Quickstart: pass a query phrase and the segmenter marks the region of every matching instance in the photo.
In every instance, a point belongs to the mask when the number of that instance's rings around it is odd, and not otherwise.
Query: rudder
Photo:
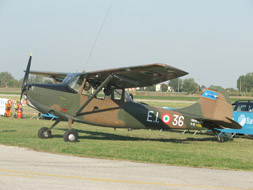
[[[237,122],[233,121],[232,117],[233,113],[232,107],[229,96],[223,88],[215,86],[208,89],[204,92],[199,100],[194,104],[188,107],[182,108],[183,109],[179,109],[176,111],[190,115],[195,119],[199,121],[203,126],[209,129],[220,128],[227,128],[240,129],[241,127]]]
[[[202,95],[198,102],[201,106],[201,110],[204,117],[209,119],[216,120],[221,120],[229,122],[228,118],[231,119],[232,119],[232,106],[228,95],[224,89],[220,87],[214,87],[207,89]]]

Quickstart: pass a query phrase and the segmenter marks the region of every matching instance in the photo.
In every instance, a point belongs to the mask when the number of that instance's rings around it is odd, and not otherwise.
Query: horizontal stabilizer
[[[229,118],[225,118],[229,121],[219,120],[214,120],[206,119],[202,120],[203,125],[207,128],[210,129],[215,129],[213,128],[219,129],[223,129],[227,128],[234,129],[241,129],[242,127],[242,126],[233,120]]]

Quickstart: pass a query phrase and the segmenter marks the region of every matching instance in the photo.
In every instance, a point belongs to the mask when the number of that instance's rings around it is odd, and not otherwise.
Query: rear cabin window
[[[122,100],[123,92],[123,90],[121,89],[118,89],[114,90],[110,96],[111,96],[111,99],[116,100]]]
[[[126,102],[131,102],[133,101],[131,97],[129,95],[125,90],[126,89],[117,89],[113,91],[111,95],[110,94],[111,99],[121,101],[119,100]]]

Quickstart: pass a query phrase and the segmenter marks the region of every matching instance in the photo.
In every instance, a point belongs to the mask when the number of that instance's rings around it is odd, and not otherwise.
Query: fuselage
[[[106,96],[106,95],[94,98],[88,104],[77,116],[73,117],[73,116],[80,107],[89,98],[90,94],[84,93],[79,93],[72,89],[68,86],[63,84],[57,85],[53,84],[49,85],[40,84],[40,85],[32,84],[27,87],[25,93],[28,100],[32,106],[42,113],[50,113],[59,117],[63,120],[68,120],[71,116],[75,122],[78,122],[107,127],[118,128],[148,129],[201,129],[202,125],[189,114],[180,112],[180,110],[169,110],[157,107],[150,106],[146,104],[138,103],[134,102],[126,92],[122,89],[114,90],[110,96]]]

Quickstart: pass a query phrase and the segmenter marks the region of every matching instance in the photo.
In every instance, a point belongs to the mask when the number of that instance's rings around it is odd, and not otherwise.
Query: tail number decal
[[[158,119],[159,115],[159,112],[156,112],[156,115],[154,115],[154,111],[148,111],[147,116],[147,120],[146,121],[148,122],[159,123]]]
[[[184,124],[184,116],[174,115],[173,116],[174,118],[172,123],[175,127],[176,126],[182,127]]]

